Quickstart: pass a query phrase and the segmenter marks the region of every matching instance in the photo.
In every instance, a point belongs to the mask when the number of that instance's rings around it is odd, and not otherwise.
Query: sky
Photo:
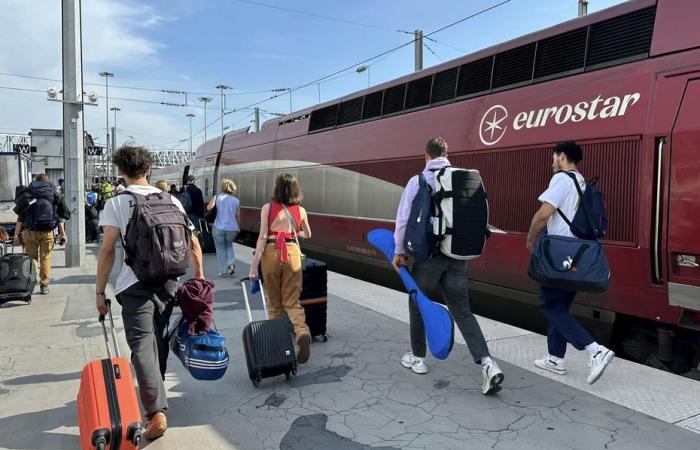
[[[83,69],[84,91],[98,94],[98,107],[85,107],[84,128],[104,144],[106,125],[104,79],[97,74],[105,70],[116,75],[109,80],[109,106],[122,109],[117,113],[118,143],[130,140],[154,149],[187,149],[189,136],[188,113],[196,114],[192,121],[194,148],[204,141],[204,109],[197,97],[213,97],[207,109],[207,139],[221,134],[219,84],[227,85],[224,122],[227,131],[252,125],[252,105],[261,102],[262,122],[275,116],[270,114],[290,112],[289,94],[270,92],[275,89],[312,85],[292,91],[292,108],[297,110],[337,98],[368,87],[367,71],[358,74],[352,69],[318,83],[313,82],[345,68],[359,66],[361,62],[413,40],[412,31],[418,28],[428,33],[496,5],[503,4],[431,36],[424,51],[425,68],[577,17],[577,0],[357,0],[336,1],[308,0],[153,0],[146,2],[127,0],[82,0]],[[3,22],[0,32],[0,132],[25,134],[32,128],[61,128],[61,104],[46,101],[47,88],[61,89],[61,9],[59,0],[0,0]],[[413,44],[363,64],[370,66],[369,81],[372,86],[411,73],[414,69]],[[623,0],[589,0],[589,13],[618,4]],[[183,91],[188,95],[164,93],[160,90]],[[109,113],[110,126],[114,126],[113,112]],[[182,105],[170,107],[160,102]]]

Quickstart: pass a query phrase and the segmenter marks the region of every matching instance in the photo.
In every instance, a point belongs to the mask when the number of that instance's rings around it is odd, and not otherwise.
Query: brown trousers
[[[309,328],[306,324],[304,310],[299,301],[302,285],[301,255],[298,246],[294,243],[287,243],[288,259],[285,263],[280,262],[279,250],[275,248],[273,244],[269,244],[265,247],[262,257],[262,269],[265,289],[268,302],[268,312],[270,319],[279,318],[285,312],[293,326],[297,337],[306,334],[310,334]]]
[[[54,236],[53,231],[39,231],[23,230],[23,236],[25,251],[34,261],[39,266],[39,279],[40,285],[48,285],[51,275],[51,253],[54,246]]]

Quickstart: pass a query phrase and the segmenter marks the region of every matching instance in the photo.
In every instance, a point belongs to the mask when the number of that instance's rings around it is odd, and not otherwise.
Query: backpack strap
[[[584,200],[584,195],[577,178],[575,174],[571,172],[567,171],[559,171],[556,173],[564,173],[572,179],[576,188],[579,197],[580,207],[583,207],[584,214],[589,223],[591,230],[595,230],[596,228],[594,223],[591,217],[586,208]],[[567,224],[571,228],[572,223],[561,210],[557,207],[557,211],[562,218]]]

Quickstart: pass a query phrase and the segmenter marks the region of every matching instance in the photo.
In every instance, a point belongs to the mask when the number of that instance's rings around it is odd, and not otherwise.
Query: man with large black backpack
[[[482,365],[482,394],[488,394],[500,391],[504,376],[502,371],[492,359],[482,331],[470,307],[468,287],[468,260],[479,255],[482,251],[487,233],[488,208],[484,190],[478,171],[453,168],[447,158],[447,142],[438,136],[427,142],[425,152],[426,165],[424,171],[410,179],[403,193],[396,217],[395,239],[395,256],[392,264],[397,271],[400,265],[408,266],[408,253],[415,259],[412,272],[413,278],[422,291],[433,299],[439,300],[443,299],[463,335],[475,362]],[[418,307],[413,300],[409,299],[410,334],[412,351],[405,354],[401,362],[403,366],[419,374],[427,373],[428,369],[425,363],[426,345],[425,326]]]
[[[21,193],[16,200],[16,206],[15,210],[18,216],[13,244],[19,246],[21,234],[26,253],[35,261],[39,268],[40,294],[49,294],[48,286],[51,274],[51,256],[55,241],[54,231],[58,226],[59,232],[58,244],[66,244],[66,235],[62,219],[68,219],[69,215],[66,210],[62,195],[58,191],[54,184],[50,182],[47,174],[38,174],[26,190]]]
[[[143,435],[148,441],[162,436],[168,427],[165,412],[168,406],[166,392],[163,382],[168,354],[167,329],[177,287],[177,278],[186,273],[189,260],[193,265],[193,278],[204,279],[201,250],[193,227],[180,203],[175,197],[148,184],[147,176],[153,163],[150,153],[142,147],[123,146],[113,154],[112,159],[128,186],[124,192],[108,200],[100,216],[99,225],[103,227],[103,243],[98,257],[96,287],[96,304],[99,314],[107,314],[105,290],[114,261],[116,243],[121,240],[125,258],[114,288],[117,300],[122,306],[122,315],[127,342],[132,352],[132,358],[138,382],[141,401],[148,421]]]

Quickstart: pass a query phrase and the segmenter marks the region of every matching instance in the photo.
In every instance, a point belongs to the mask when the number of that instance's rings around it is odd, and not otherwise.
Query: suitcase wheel
[[[292,377],[292,375],[289,371],[285,373],[285,376],[287,381],[291,379]]]
[[[259,387],[260,383],[261,383],[261,379],[258,377],[256,378],[251,380],[255,388]]]
[[[327,342],[328,340],[328,339],[327,335],[323,335],[321,339],[322,342]]]

